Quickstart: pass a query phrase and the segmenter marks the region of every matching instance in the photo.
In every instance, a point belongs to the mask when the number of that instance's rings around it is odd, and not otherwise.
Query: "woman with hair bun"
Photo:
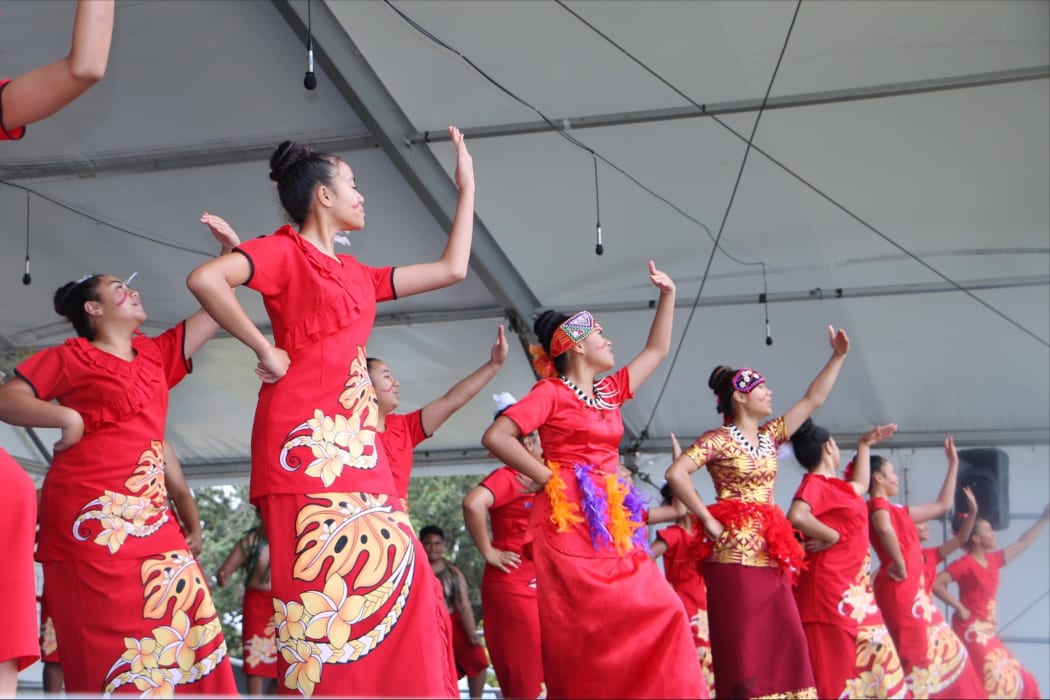
[[[377,438],[378,402],[366,365],[366,344],[375,319],[377,303],[452,285],[467,275],[473,223],[475,185],[472,162],[460,131],[449,127],[457,155],[455,179],[460,193],[446,248],[437,261],[400,267],[370,267],[333,249],[338,233],[365,227],[364,199],[347,162],[286,140],[272,154],[269,173],[291,222],[271,235],[245,242],[231,255],[203,265],[190,274],[186,284],[220,325],[255,352],[262,381],[252,435],[251,502],[261,510],[271,546],[272,584],[279,651],[278,671],[285,687],[303,695],[380,696],[457,696],[447,625],[441,623],[442,595],[428,568],[426,556],[401,505],[388,459]],[[273,344],[255,325],[233,295],[233,289],[243,284],[261,293],[274,332]]]
[[[807,472],[794,496],[787,518],[805,536],[806,568],[801,572],[795,595],[808,644],[819,698],[904,698],[908,691],[901,662],[875,601],[870,582],[870,551],[866,502],[862,496],[868,489],[871,445],[892,436],[898,427],[894,424],[878,426],[860,436],[854,461],[847,465],[845,478],[837,478],[841,452],[828,431],[808,420],[790,437],[795,456]]]
[[[182,694],[229,695],[237,692],[216,610],[203,575],[169,506],[165,477],[164,439],[169,390],[192,370],[190,358],[217,331],[217,324],[202,310],[157,337],[147,337],[137,330],[147,318],[138,292],[128,282],[110,275],[89,275],[66,284],[54,294],[54,309],[72,323],[78,337],[34,354],[15,369],[15,376],[0,389],[0,420],[19,426],[57,428],[62,431],[43,485],[37,558],[43,564],[45,596],[52,611],[67,693],[103,695],[135,689],[142,694]],[[235,235],[212,227],[226,254],[237,242]]]
[[[675,495],[698,517],[704,531],[698,547],[708,594],[710,631],[716,689],[718,697],[816,697],[807,644],[791,590],[805,557],[783,512],[772,502],[777,469],[777,450],[827,399],[850,346],[845,332],[828,327],[832,356],[808,388],[805,396],[781,417],[762,423],[772,412],[772,393],[761,374],[750,368],[733,369],[723,365],[712,370],[708,383],[718,399],[717,410],[723,414],[725,426],[704,433],[668,470],[666,476]],[[717,502],[707,509],[693,485],[689,475],[706,464],[716,487]]]
[[[588,311],[568,315],[546,310],[533,326],[541,345],[533,348],[534,366],[542,377],[529,394],[503,412],[486,431],[482,442],[496,457],[544,487],[536,496],[525,542],[526,556],[531,555],[535,566],[544,676],[549,697],[656,697],[661,698],[708,697],[683,606],[648,554],[644,516],[647,500],[618,474],[619,446],[624,432],[620,408],[652,374],[669,351],[675,296],[673,281],[649,260],[649,279],[661,292],[646,345],[638,355],[618,371],[596,380],[615,366],[611,343]],[[546,464],[536,461],[520,440],[537,428]]]

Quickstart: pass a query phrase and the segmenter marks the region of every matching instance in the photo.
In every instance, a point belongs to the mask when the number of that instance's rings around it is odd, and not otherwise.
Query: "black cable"
[[[1044,598],[1050,595],[1050,588],[1046,591],[1045,591],[1014,617],[1006,623],[1002,625],[998,628],[997,633],[999,636],[1007,628],[1020,618],[1033,607]]]
[[[50,203],[87,219],[97,224],[103,225],[130,236],[166,247],[211,258],[214,254],[158,239],[124,228],[91,215],[59,200],[27,187],[0,179],[0,184],[17,189],[36,196]]]
[[[796,21],[802,0],[798,0],[777,60],[755,119],[739,169],[712,249],[707,260],[698,291],[695,297],[679,341],[658,395],[653,405],[652,412],[641,433],[643,436],[647,434],[671,378],[692,321],[695,315],[703,291],[729,215],[736,197],[749,154],[751,150],[753,140],[780,67]],[[634,447],[640,450],[641,438]],[[768,328],[768,312],[765,320]]]
[[[1033,332],[943,273],[844,206],[822,190],[759,147],[751,144],[749,139],[731,127],[715,115],[707,113],[704,105],[698,103],[607,35],[569,7],[561,0],[554,0],[557,4],[647,72],[689,103],[739,139],[748,142],[749,146],[851,218],[924,267],[998,316],[1045,346],[1050,347],[1050,343]]]

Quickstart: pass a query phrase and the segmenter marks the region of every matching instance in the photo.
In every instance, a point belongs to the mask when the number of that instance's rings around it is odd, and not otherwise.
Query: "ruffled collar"
[[[80,337],[68,339],[65,344],[78,358],[101,373],[121,378],[125,392],[115,401],[101,405],[86,407],[76,407],[84,420],[86,429],[93,431],[108,423],[119,423],[142,411],[146,405],[158,399],[167,388],[162,358],[149,337],[137,332],[132,342],[137,356],[130,362],[93,346],[87,339]]]

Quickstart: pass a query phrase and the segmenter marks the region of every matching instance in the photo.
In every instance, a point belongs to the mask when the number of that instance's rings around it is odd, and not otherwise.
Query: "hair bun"
[[[708,387],[717,393],[722,385],[731,380],[734,373],[733,368],[725,365],[721,365],[714,368],[708,380]]]
[[[58,289],[54,292],[53,303],[54,309],[59,315],[67,318],[71,318],[70,311],[68,305],[72,291],[78,286],[78,282],[74,281],[70,281]]]
[[[311,155],[312,151],[308,146],[292,141],[283,141],[274,151],[270,159],[270,169],[269,178],[275,182],[279,182],[285,178],[289,171],[307,159]]]
[[[536,320],[533,327],[534,332],[544,349],[549,353],[551,340],[554,333],[558,326],[568,319],[568,315],[552,310],[545,310]]]

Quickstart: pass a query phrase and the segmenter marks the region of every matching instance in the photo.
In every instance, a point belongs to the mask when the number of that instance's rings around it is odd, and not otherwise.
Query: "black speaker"
[[[1009,496],[1008,455],[998,448],[975,448],[958,451],[960,463],[955,498],[955,512],[966,512],[968,507],[965,496],[962,492],[963,487],[970,487],[974,494],[978,504],[979,516],[989,521],[994,531],[1009,527]]]

